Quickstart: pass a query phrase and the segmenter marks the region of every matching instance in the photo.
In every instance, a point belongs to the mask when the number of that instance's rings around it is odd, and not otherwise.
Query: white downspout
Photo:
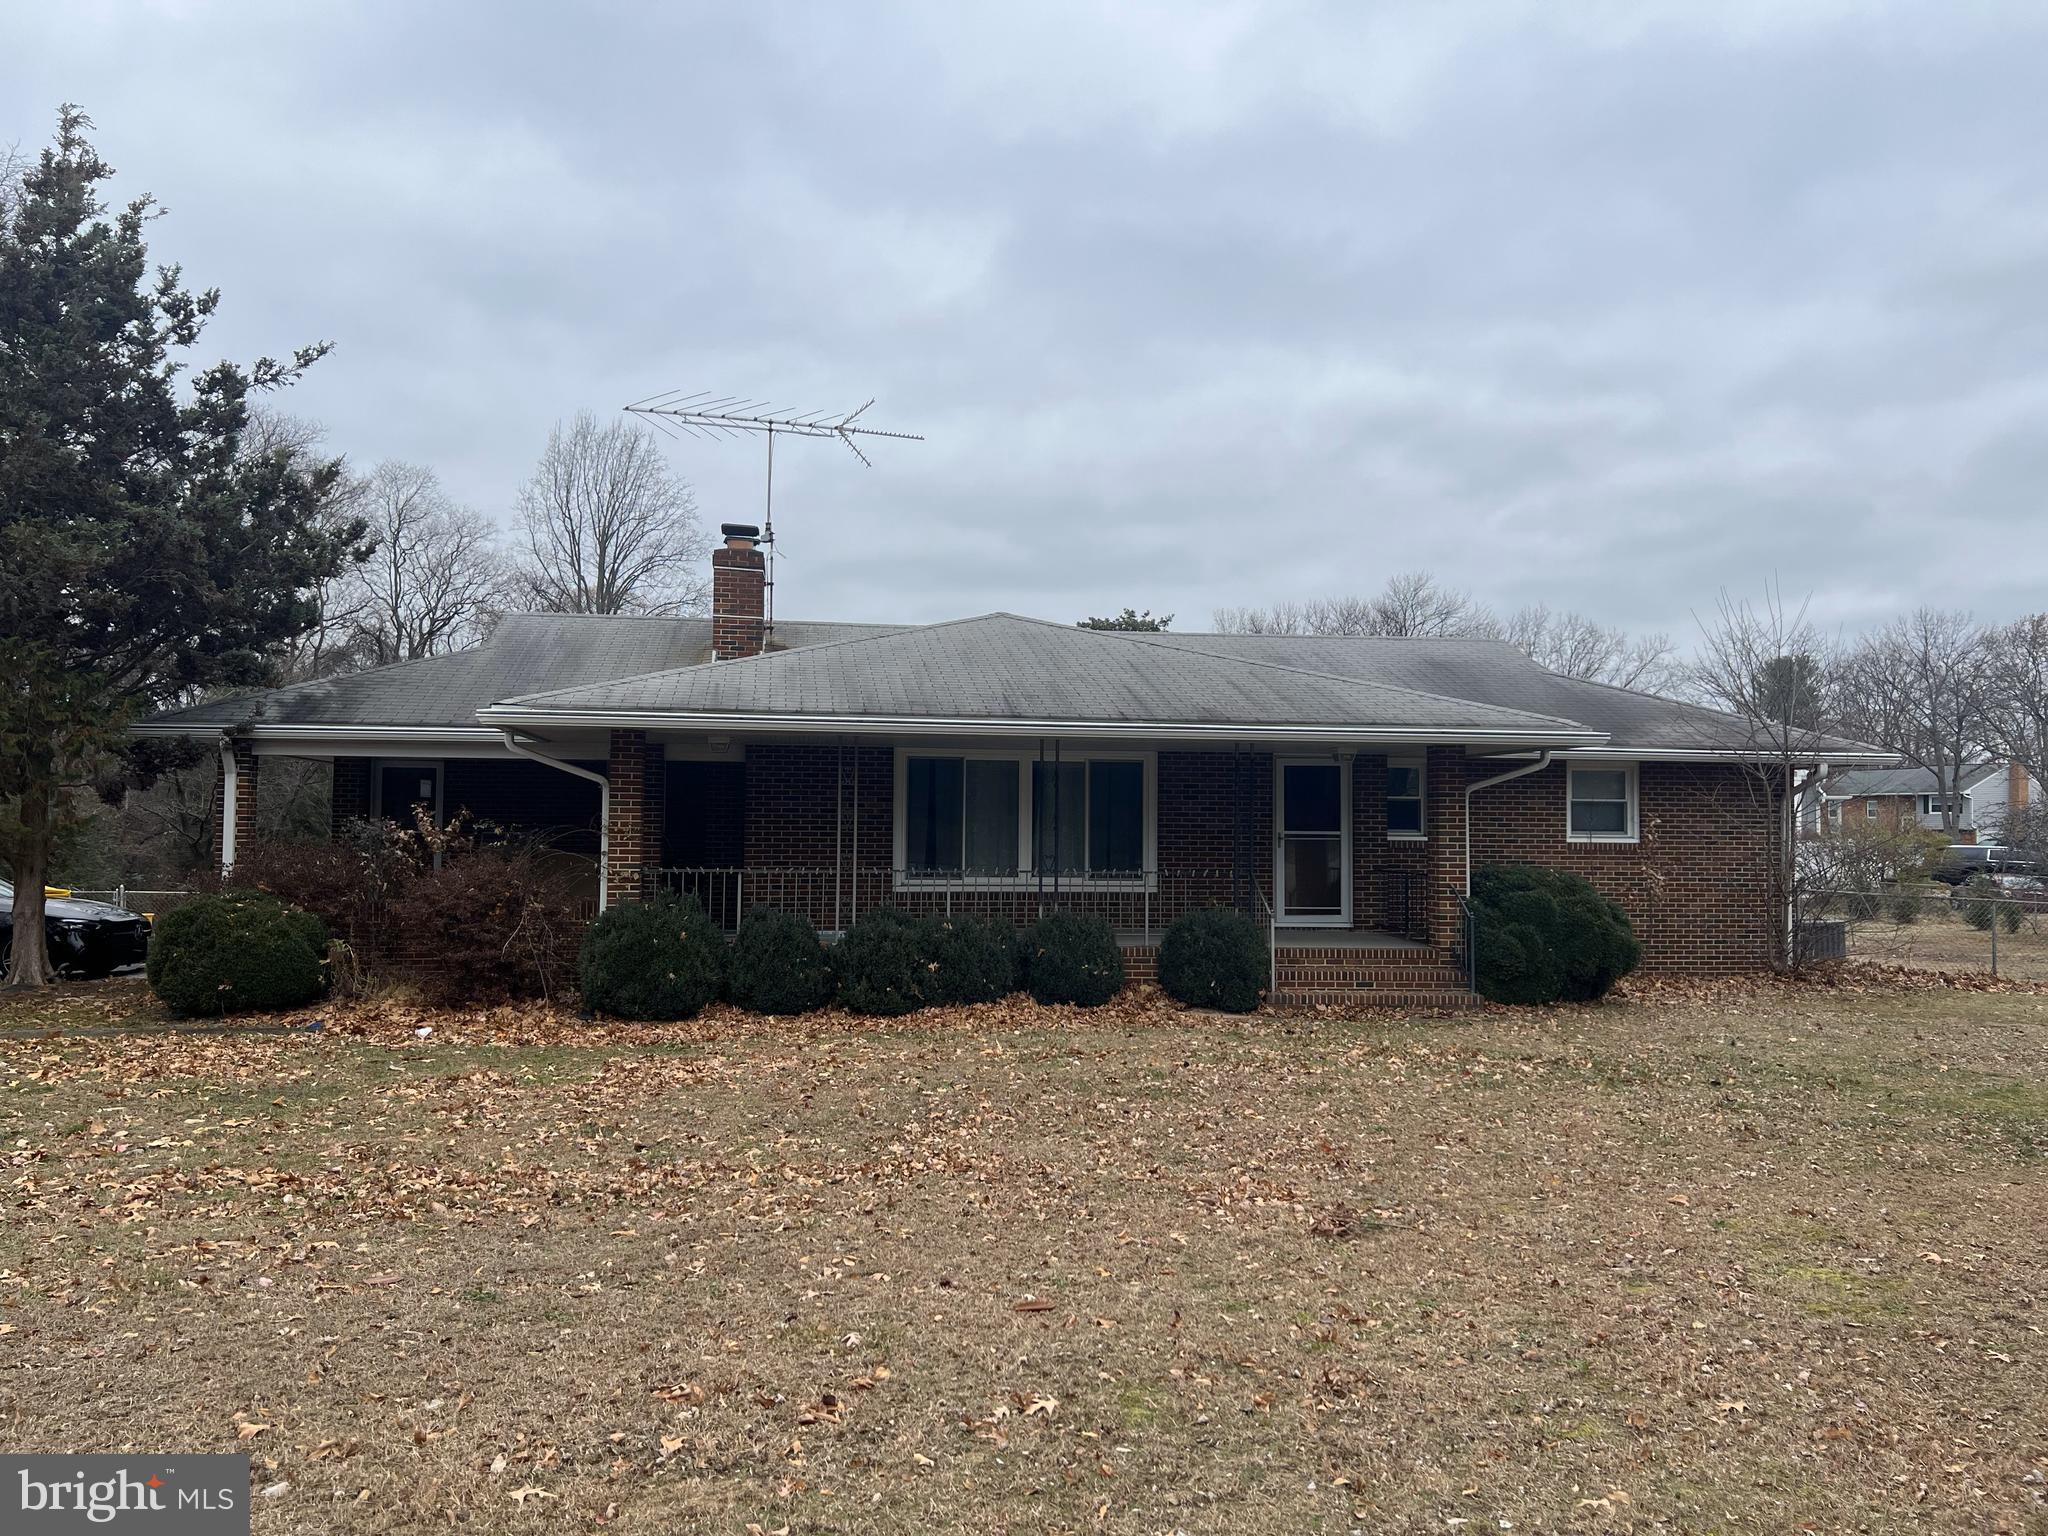
[[[223,734],[218,745],[221,774],[222,817],[221,828],[220,873],[223,878],[231,873],[235,861],[237,842],[238,763],[231,738]]]
[[[1465,787],[1463,894],[1469,898],[1471,891],[1471,837],[1472,797],[1477,790],[1494,786],[1541,770],[1550,765],[1554,754],[1552,749],[1543,749],[1534,762],[1484,780],[1469,784]]]
[[[600,835],[598,911],[606,910],[608,895],[609,823],[609,778],[605,775],[527,748],[516,741],[510,729],[501,729],[504,746],[512,753],[596,783],[600,789]]]

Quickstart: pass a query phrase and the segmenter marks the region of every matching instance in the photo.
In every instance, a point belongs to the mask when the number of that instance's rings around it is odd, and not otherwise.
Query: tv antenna
[[[874,403],[872,399],[843,415],[823,411],[797,412],[776,409],[769,401],[735,397],[714,397],[707,390],[689,394],[671,390],[627,405],[625,411],[645,417],[671,436],[687,435],[709,439],[755,434],[766,438],[767,453],[762,540],[768,552],[766,622],[772,629],[775,546],[772,521],[774,452],[776,435],[837,439],[867,468],[873,463],[856,439],[864,437],[924,442],[924,435],[879,429],[855,424]]]

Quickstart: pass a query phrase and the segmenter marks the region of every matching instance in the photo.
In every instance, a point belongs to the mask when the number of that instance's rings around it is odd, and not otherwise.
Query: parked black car
[[[61,973],[91,978],[103,977],[120,967],[142,963],[146,957],[151,928],[147,918],[110,904],[52,896],[46,897],[44,922],[51,965]],[[10,882],[0,880],[0,970],[6,966],[12,947],[14,888]]]
[[[1961,886],[1977,873],[2005,876],[2040,876],[2044,871],[2040,861],[2001,845],[1951,845],[1930,871],[1930,878],[1952,886]]]

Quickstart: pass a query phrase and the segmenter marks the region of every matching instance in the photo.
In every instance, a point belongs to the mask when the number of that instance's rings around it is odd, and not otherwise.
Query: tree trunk
[[[47,788],[39,786],[22,795],[19,810],[21,836],[18,857],[13,861],[14,891],[11,953],[3,987],[12,990],[38,988],[53,980],[47,949],[45,927],[45,884],[49,868],[52,839]]]

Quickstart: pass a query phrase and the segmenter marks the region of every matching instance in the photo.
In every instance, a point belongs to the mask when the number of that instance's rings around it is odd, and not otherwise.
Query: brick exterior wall
[[[744,864],[749,871],[772,872],[747,899],[767,901],[809,914],[822,929],[846,927],[860,911],[898,902],[890,881],[893,865],[894,751],[886,747],[777,743],[749,745],[745,751]]]
[[[714,656],[720,660],[756,656],[762,651],[765,637],[766,560],[763,553],[750,538],[728,536],[726,543],[712,553],[712,639]]]
[[[1924,827],[1919,815],[1919,795],[1885,795],[1865,797],[1852,797],[1828,804],[1841,806],[1840,828],[1845,831],[1861,828],[1875,827],[1890,832],[1921,830],[1940,832],[1939,822]],[[1978,839],[1976,828],[1958,830],[1954,840],[1959,844],[1974,845]],[[1824,816],[1821,824],[1823,832],[1834,829],[1832,820]],[[1871,816],[1870,807],[1874,804],[1877,808],[1876,816]]]
[[[1273,854],[1274,757],[1269,753],[1162,751],[1158,754],[1157,859],[1161,871],[1200,871],[1199,877],[1168,893],[1177,905],[1238,904],[1256,916],[1263,912],[1257,900],[1232,877],[1242,862],[1259,890],[1271,895]]]
[[[1771,961],[1774,919],[1768,895],[1776,825],[1775,801],[1767,798],[1760,778],[1736,766],[1641,763],[1638,843],[1573,843],[1565,840],[1566,768],[1562,763],[1477,794],[1474,806],[1473,863],[1526,862],[1570,870],[1584,877],[1626,910],[1644,946],[1646,970],[1714,975],[1763,968]],[[1500,770],[1490,766],[1477,771],[1482,778]]]
[[[892,889],[895,752],[886,746],[750,744],[742,761],[667,761],[642,732],[620,731],[611,742],[613,900],[636,899],[652,887],[655,868],[745,869],[744,885],[723,876],[694,892],[727,921],[764,902],[802,912],[829,930],[878,905],[983,912],[1025,922],[1036,912],[1038,888],[967,894]],[[1478,792],[1474,807],[1472,863],[1529,862],[1578,872],[1627,910],[1645,946],[1647,969],[1722,974],[1768,965],[1774,931],[1767,895],[1774,815],[1755,776],[1734,767],[1648,763],[1639,766],[1639,842],[1629,844],[1567,842],[1564,764]],[[1165,750],[1157,753],[1157,855],[1164,878],[1150,897],[1067,892],[1068,905],[1098,908],[1121,929],[1166,922],[1182,908],[1232,901],[1231,871],[1242,857],[1262,891],[1272,890],[1274,763],[1273,754]],[[1426,759],[1424,841],[1386,839],[1384,754],[1361,752],[1353,762],[1353,923],[1355,928],[1400,931],[1405,882],[1409,934],[1450,950],[1458,940],[1465,785],[1503,770],[1452,749],[1432,749]],[[595,855],[596,787],[533,763],[453,758],[444,765],[444,803],[514,827],[566,827],[565,845]],[[336,811],[368,807],[369,760],[340,758],[335,765]],[[251,754],[243,790],[248,815],[256,783]],[[835,801],[839,858],[834,888]]]
[[[257,807],[260,776],[259,760],[250,741],[238,740],[233,743],[232,751],[236,769],[235,824],[238,845],[246,845],[257,838]],[[224,769],[217,769],[210,811],[214,868],[224,869],[226,858],[224,800],[226,775]]]

